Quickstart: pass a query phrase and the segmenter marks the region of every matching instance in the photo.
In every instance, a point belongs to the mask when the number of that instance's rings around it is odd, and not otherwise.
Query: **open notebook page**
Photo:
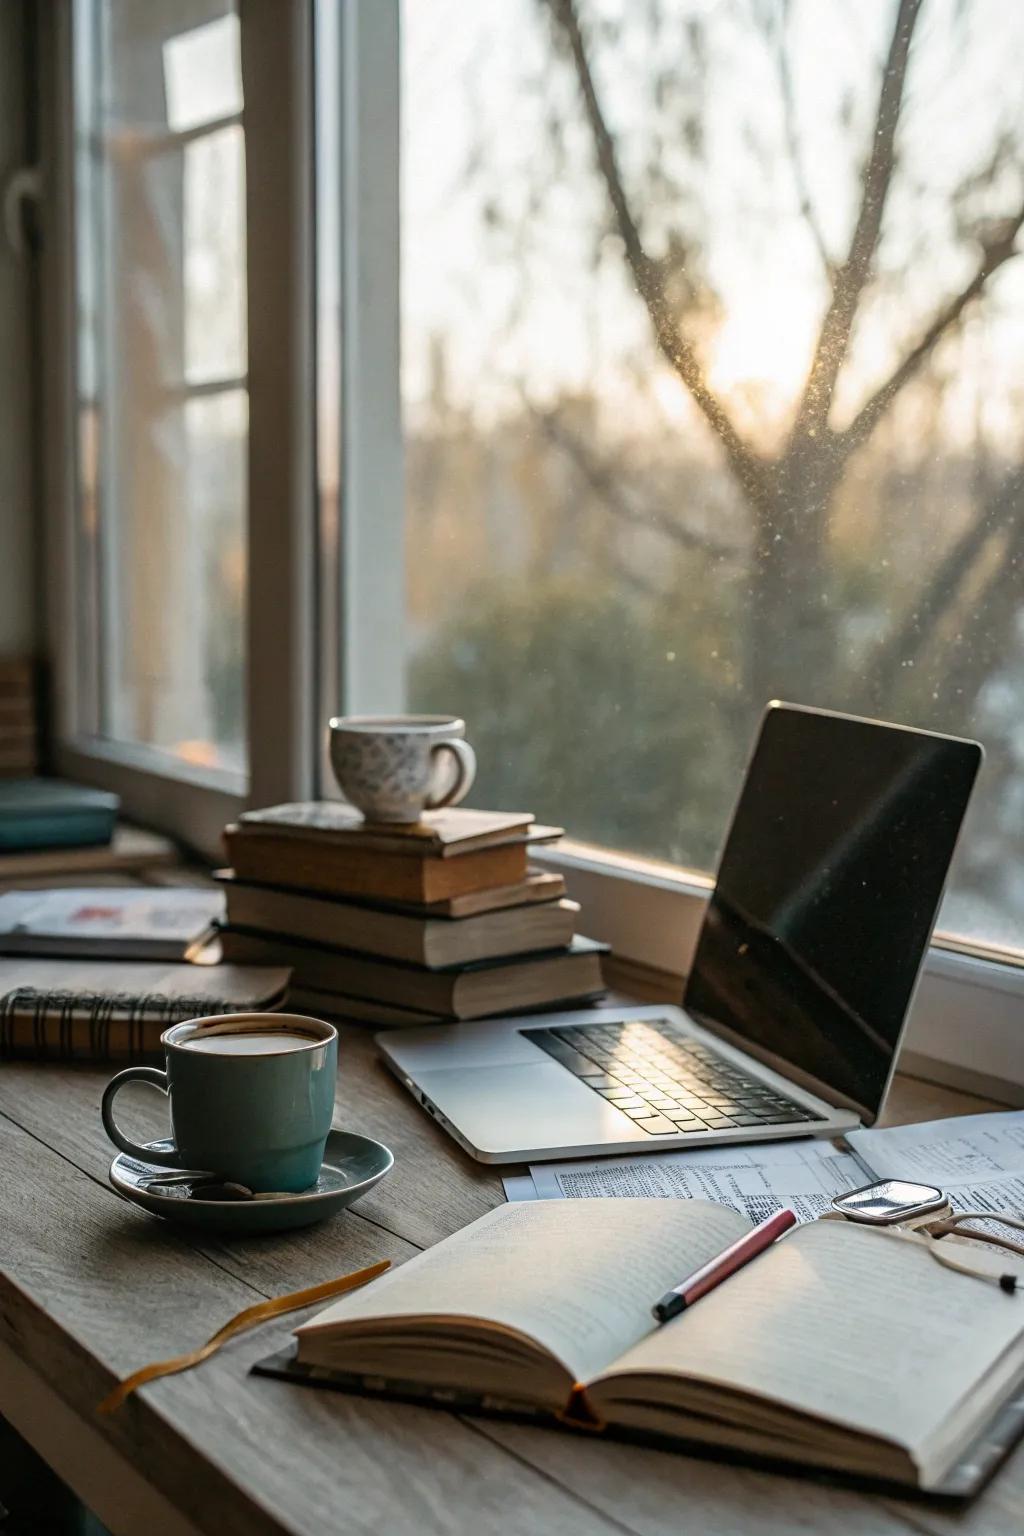
[[[541,1343],[578,1381],[602,1370],[653,1327],[649,1308],[660,1295],[745,1232],[751,1225],[731,1209],[703,1202],[609,1201],[550,1201],[502,1206],[368,1287],[330,1306],[296,1332],[305,1336],[344,1322],[425,1314],[483,1318],[520,1331]]]
[[[673,1322],[643,1340],[617,1362],[614,1373],[654,1371],[724,1383],[896,1442],[913,1450],[923,1446],[1003,1354],[1024,1344],[1024,1294],[1007,1295],[996,1287],[941,1267],[919,1244],[845,1223],[818,1223],[800,1227]],[[615,1396],[609,1371],[608,1395]]]

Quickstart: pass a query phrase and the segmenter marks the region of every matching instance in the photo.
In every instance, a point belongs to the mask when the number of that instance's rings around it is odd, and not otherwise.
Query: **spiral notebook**
[[[201,966],[178,964],[25,959],[0,961],[0,1056],[58,1060],[129,1061],[160,1054],[160,1034],[171,1024],[187,1018],[212,1014],[277,1010],[285,1002],[290,973],[287,968],[235,965]]]

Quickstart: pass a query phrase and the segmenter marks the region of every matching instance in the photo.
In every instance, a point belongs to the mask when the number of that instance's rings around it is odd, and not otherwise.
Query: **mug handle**
[[[425,809],[433,810],[459,803],[466,795],[474,782],[476,771],[476,759],[474,751],[468,742],[458,737],[437,743],[432,749],[431,756],[435,759],[439,753],[448,752],[455,756],[458,771],[454,784],[448,791],[437,796],[431,795],[425,800]]]
[[[166,1071],[146,1066],[132,1066],[118,1073],[107,1084],[103,1092],[101,1103],[101,1116],[104,1128],[109,1138],[121,1152],[142,1162],[174,1168],[182,1166],[177,1147],[165,1151],[161,1151],[139,1145],[128,1140],[118,1128],[113,1117],[113,1101],[120,1088],[130,1081],[137,1080],[157,1086],[166,1096],[170,1090]]]

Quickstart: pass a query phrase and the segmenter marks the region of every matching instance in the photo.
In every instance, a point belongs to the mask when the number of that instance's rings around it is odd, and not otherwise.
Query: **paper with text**
[[[849,1134],[847,1139],[877,1178],[900,1178],[936,1185],[949,1195],[954,1211],[979,1210],[1024,1215],[1024,1111],[1009,1111],[960,1117],[881,1130],[860,1130]]]
[[[789,1141],[645,1154],[626,1157],[530,1165],[535,1198],[643,1197],[708,1200],[728,1205],[756,1224],[783,1207],[792,1208],[800,1221],[813,1220],[829,1209],[834,1195],[867,1183],[869,1176],[854,1155],[838,1151],[827,1141],[804,1139]],[[524,1181],[517,1179],[511,1191],[506,1180],[506,1192],[511,1200],[532,1198]]]

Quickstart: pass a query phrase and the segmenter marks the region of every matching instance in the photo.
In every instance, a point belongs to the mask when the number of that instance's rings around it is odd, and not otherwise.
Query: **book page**
[[[952,1118],[882,1130],[861,1130],[849,1134],[847,1139],[877,1178],[899,1178],[936,1185],[948,1194],[954,1211],[978,1210],[1024,1215],[1024,1111],[1007,1111]]]
[[[1008,1295],[995,1286],[941,1267],[918,1242],[846,1223],[823,1222],[798,1228],[667,1326],[653,1332],[617,1362],[614,1373],[653,1372],[725,1384],[890,1440],[912,1450],[922,1447],[1002,1354],[1024,1337],[1024,1292]],[[607,1395],[613,1399],[615,1382],[608,1372]]]
[[[531,1165],[529,1178],[504,1179],[507,1199],[565,1198],[570,1199],[604,1197],[627,1198],[648,1197],[707,1200],[728,1205],[756,1224],[784,1207],[792,1209],[800,1221],[813,1220],[830,1208],[833,1196],[864,1184],[868,1179],[859,1160],[824,1140],[806,1138],[751,1145],[737,1145]]]
[[[697,1202],[613,1201],[550,1201],[502,1206],[366,1288],[334,1304],[296,1332],[305,1335],[360,1320],[419,1316],[477,1317],[518,1330],[539,1342],[579,1381],[606,1367],[652,1327],[651,1306],[662,1294],[749,1229],[749,1223],[728,1208]]]

